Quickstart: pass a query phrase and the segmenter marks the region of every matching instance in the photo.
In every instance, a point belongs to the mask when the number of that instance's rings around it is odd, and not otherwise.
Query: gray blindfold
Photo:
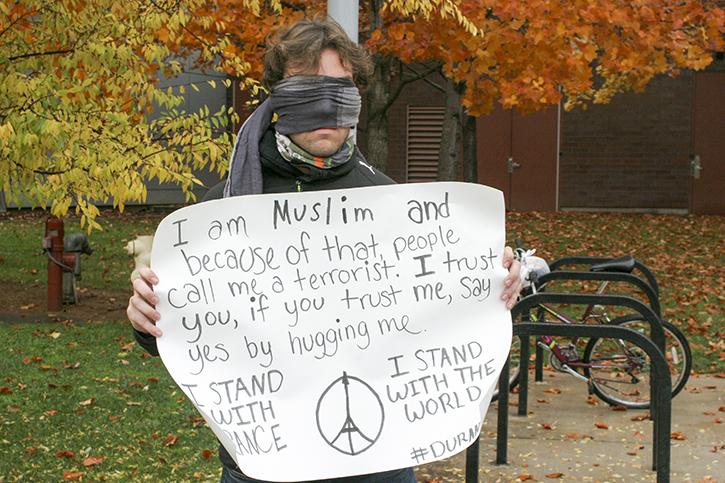
[[[344,127],[354,127],[358,122],[361,106],[361,98],[357,88],[351,79],[322,76],[299,75],[286,78],[275,84],[272,88],[270,96],[271,108],[279,116],[274,129],[280,133],[286,135],[310,131],[321,128]]]

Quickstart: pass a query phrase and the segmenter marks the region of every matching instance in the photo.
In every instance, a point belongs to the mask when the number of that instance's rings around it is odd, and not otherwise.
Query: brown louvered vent
[[[408,106],[406,178],[407,182],[422,182],[433,181],[437,180],[439,152],[445,107],[412,107]]]

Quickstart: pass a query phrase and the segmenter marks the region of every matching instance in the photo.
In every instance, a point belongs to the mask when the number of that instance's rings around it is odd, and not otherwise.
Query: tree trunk
[[[463,84],[447,79],[445,89],[446,102],[440,148],[439,152],[438,181],[454,181],[459,179],[460,167],[460,158],[459,154],[461,142],[462,108],[460,104],[460,95],[463,88]]]
[[[471,116],[464,112],[463,115],[463,171],[464,181],[474,183],[478,183],[477,155],[476,132],[476,117]]]
[[[367,111],[368,115],[366,130],[366,148],[365,152],[368,162],[385,173],[388,157],[388,119],[387,106],[390,95],[390,82],[391,58],[387,56],[374,55],[375,69],[372,82],[366,94]]]
[[[391,57],[378,54],[373,55],[374,67],[373,77],[366,94],[367,119],[366,132],[366,146],[365,153],[368,162],[385,173],[387,167],[388,153],[388,123],[387,108],[390,96],[390,77],[392,61]],[[384,28],[381,12],[384,0],[369,0],[369,13],[370,32]]]

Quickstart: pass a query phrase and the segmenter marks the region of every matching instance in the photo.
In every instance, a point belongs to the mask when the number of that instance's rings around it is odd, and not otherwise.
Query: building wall
[[[158,85],[164,89],[169,87],[176,88],[181,85],[185,86],[184,103],[180,108],[190,112],[198,112],[203,106],[208,106],[210,113],[217,112],[221,107],[229,105],[227,89],[222,82],[227,77],[223,74],[216,72],[205,73],[194,69],[192,59],[186,59],[186,71],[172,79],[162,79]],[[151,205],[158,204],[186,204],[185,195],[176,183],[160,183],[153,180],[147,182],[147,199],[145,204]],[[218,174],[205,170],[197,170],[194,175],[204,184],[200,186],[194,186],[193,191],[199,201],[208,189],[220,181]],[[209,80],[216,80],[216,88],[208,84]],[[197,92],[189,86],[193,82],[198,88]]]
[[[440,106],[445,106],[445,98],[444,93],[422,80],[412,82],[405,87],[396,101],[389,110],[389,147],[386,174],[401,184],[406,181],[407,118],[407,106],[423,107]],[[366,132],[360,128],[358,135],[358,142],[361,150],[365,155]],[[431,76],[431,82],[443,86],[443,79],[437,76]],[[360,126],[364,126],[367,118],[367,112],[362,109]],[[395,80],[390,85],[395,86]]]
[[[604,208],[687,209],[689,196],[689,168],[692,140],[691,132],[693,73],[685,72],[675,79],[664,76],[654,79],[643,93],[618,94],[610,104],[590,106],[587,110],[579,109],[562,113],[561,120],[560,171],[560,208]]]

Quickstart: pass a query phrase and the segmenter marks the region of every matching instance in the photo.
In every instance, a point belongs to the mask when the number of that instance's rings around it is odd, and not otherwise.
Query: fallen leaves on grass
[[[95,401],[95,398],[89,398],[89,399],[82,401],[77,404],[80,406],[88,406],[92,405]]]
[[[0,394],[12,394],[13,390],[9,387],[3,386],[1,387],[0,388]]]
[[[134,342],[136,341],[130,341],[132,342],[125,343],[121,343],[120,346],[121,350],[127,352],[132,351],[134,348],[136,343]]]
[[[165,440],[164,445],[164,446],[169,447],[175,445],[178,441],[178,436],[172,434],[168,434]]]
[[[60,458],[66,458],[71,459],[75,457],[75,453],[72,451],[64,450],[60,450],[55,452],[55,457]]]
[[[208,449],[204,449],[203,451],[202,449],[201,455],[204,460],[208,460],[212,457],[213,453],[212,451]]]
[[[63,476],[65,480],[77,480],[81,479],[84,475],[84,472],[80,471],[73,471],[68,470],[64,471]]]
[[[84,458],[82,462],[83,466],[88,467],[92,466],[97,465],[104,461],[105,457],[101,456],[89,456],[85,458]]]

